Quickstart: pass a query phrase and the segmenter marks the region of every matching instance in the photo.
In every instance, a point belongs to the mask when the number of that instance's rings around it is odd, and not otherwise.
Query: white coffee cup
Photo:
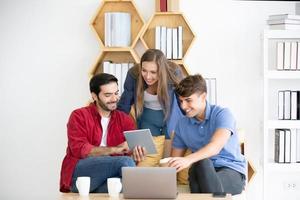
[[[78,177],[76,181],[76,186],[79,192],[80,196],[87,196],[89,195],[90,185],[90,177],[86,177],[82,176],[84,177]]]
[[[110,197],[118,197],[120,192],[121,192],[122,186],[121,179],[119,178],[108,178],[107,181],[108,192]]]

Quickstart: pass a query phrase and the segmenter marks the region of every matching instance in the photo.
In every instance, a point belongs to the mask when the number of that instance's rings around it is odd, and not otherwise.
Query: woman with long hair
[[[129,70],[124,85],[124,91],[118,104],[118,109],[123,111],[129,113],[133,104],[138,129],[143,129],[147,128],[151,130],[152,136],[154,136],[154,140],[158,140],[170,137],[175,128],[176,123],[179,118],[184,115],[181,111],[175,94],[174,89],[183,77],[179,66],[172,62],[168,61],[164,54],[160,50],[154,49],[148,49],[143,55],[139,64],[136,65]]]

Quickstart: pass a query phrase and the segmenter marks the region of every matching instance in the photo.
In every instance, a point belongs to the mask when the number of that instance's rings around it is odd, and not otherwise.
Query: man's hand
[[[147,155],[146,150],[145,148],[140,146],[136,146],[133,150],[133,159],[137,162],[139,162],[145,159],[145,158],[146,153]]]
[[[175,167],[177,172],[178,172],[186,168],[187,168],[193,163],[192,160],[186,157],[172,157],[168,162],[168,166],[171,167]]]
[[[125,154],[129,152],[129,148],[127,146],[123,145],[118,145],[120,146],[112,147],[113,149],[113,154]]]

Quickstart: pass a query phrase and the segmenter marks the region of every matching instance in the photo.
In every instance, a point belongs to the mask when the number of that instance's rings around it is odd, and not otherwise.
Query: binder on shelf
[[[291,42],[291,58],[290,69],[292,70],[296,70],[297,68],[297,42]]]
[[[274,154],[274,161],[278,163],[284,163],[285,159],[284,158],[285,153],[284,152],[285,135],[285,131],[282,129],[275,129],[275,135]]]
[[[167,51],[167,28],[166,26],[162,26],[161,29],[161,43],[160,45],[161,49],[160,49],[164,54],[166,57],[167,53],[166,55]]]
[[[284,91],[279,91],[278,94],[278,118],[279,120],[283,120],[284,118]]]
[[[297,93],[299,92],[295,91],[291,91],[291,120],[297,120],[298,109],[297,106],[298,106],[297,103],[298,105],[297,97]]]
[[[300,70],[300,42],[297,42],[298,46],[297,44],[297,70]]]
[[[284,143],[285,141],[284,148],[284,162],[286,163],[290,163],[291,161],[291,133],[290,129],[285,129],[285,138]]]
[[[183,30],[182,26],[178,26],[178,59],[182,59],[183,57]]]
[[[111,46],[111,26],[110,28],[111,24],[111,14],[110,12],[106,12],[105,14],[104,12],[104,27],[105,31],[104,29],[105,34],[104,36],[105,40],[104,38],[105,42],[105,46]]]
[[[172,59],[178,59],[178,29],[176,28],[172,28]]]
[[[118,86],[119,90],[119,94],[122,94],[122,84],[121,86],[122,80],[122,67],[121,63],[117,63],[115,64],[116,68],[115,66],[116,70],[115,75],[118,80],[118,84],[119,82]]]
[[[156,26],[155,29],[155,49],[159,49],[160,51],[161,47],[161,26]]]
[[[172,59],[172,28],[167,28],[167,32],[166,39],[167,40],[166,43],[166,55],[167,59]]]
[[[129,69],[129,63],[121,63],[122,67],[121,65],[121,80],[119,80],[119,84],[121,85],[121,90],[119,94],[121,95],[123,93],[124,89],[124,84],[126,79],[127,73]]]
[[[297,133],[296,131],[298,130],[294,129],[290,129],[291,137],[291,150],[290,148],[291,154],[291,163],[295,163],[297,159]]]
[[[296,144],[297,148],[296,146],[297,151],[296,149],[297,152],[296,153],[296,162],[299,163],[300,163],[300,129],[296,129],[296,137],[297,139]]]
[[[300,91],[297,91],[297,120],[300,120]]]
[[[131,15],[130,13],[122,12],[106,12],[104,15],[104,38],[105,46],[112,47],[126,47],[130,46],[131,42]]]
[[[287,120],[291,119],[291,91],[289,90],[285,90],[284,93],[284,119]]]
[[[103,64],[103,72],[106,73],[110,73],[111,71],[110,72],[110,67],[111,61],[104,61]]]
[[[277,42],[277,70],[283,70],[284,68],[284,42]]]
[[[291,68],[291,42],[285,42],[284,45],[284,70],[290,70]]]

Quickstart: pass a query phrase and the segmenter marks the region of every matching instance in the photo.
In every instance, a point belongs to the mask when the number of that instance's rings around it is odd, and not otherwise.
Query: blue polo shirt
[[[245,175],[246,175],[246,161],[243,155],[241,154],[240,147],[235,125],[235,120],[229,109],[214,105],[211,105],[206,102],[205,119],[206,120],[200,121],[194,118],[183,117],[180,121],[179,119],[175,131],[175,136],[172,144],[174,148],[183,149],[189,148],[193,152],[197,151],[209,143],[213,135],[217,129],[221,128],[225,128],[231,132],[231,136],[225,145],[219,153],[219,154],[214,156],[210,158],[213,163],[214,167],[227,167],[235,170]]]

